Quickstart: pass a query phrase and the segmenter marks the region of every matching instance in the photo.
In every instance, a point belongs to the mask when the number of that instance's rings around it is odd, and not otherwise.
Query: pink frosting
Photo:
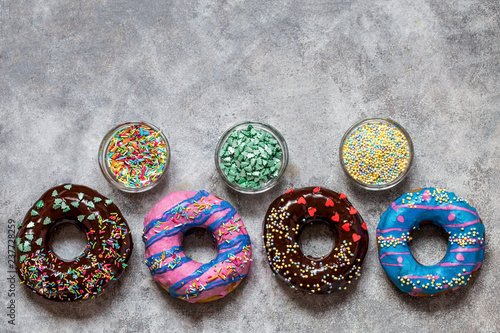
[[[146,245],[145,257],[151,271],[155,280],[174,296],[190,302],[211,301],[222,297],[235,288],[248,273],[251,259],[251,246],[246,229],[239,216],[231,205],[204,191],[197,192],[189,191],[180,191],[169,194],[158,203],[154,207],[146,216],[144,220],[144,241]],[[211,224],[219,251],[218,257],[208,264],[203,264],[188,259],[183,251],[177,251],[172,255],[170,250],[182,245],[184,232],[193,227],[209,228]],[[169,209],[174,211],[165,221],[161,220]],[[159,273],[155,271],[162,269],[165,270],[169,264],[173,268]],[[167,231],[175,234],[163,236]],[[156,259],[152,265],[152,255]],[[166,255],[161,256],[164,250]]]

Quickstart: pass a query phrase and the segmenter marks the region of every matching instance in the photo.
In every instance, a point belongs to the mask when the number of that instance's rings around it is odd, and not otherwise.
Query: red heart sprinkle
[[[353,241],[356,242],[360,240],[361,238],[361,236],[355,233],[353,235]]]
[[[291,194],[292,193],[294,189],[292,188],[288,190],[284,193],[288,194]]]
[[[339,222],[339,218],[340,218],[338,213],[337,213],[331,217],[332,220],[336,222]]]
[[[358,211],[352,207],[350,207],[349,214],[351,215],[355,215]]]
[[[310,216],[314,216],[315,212],[316,212],[316,208],[310,208],[309,207],[308,212]]]
[[[298,204],[306,204],[306,201],[304,197],[302,196],[298,199],[297,203],[298,201]]]
[[[345,199],[348,197],[344,194],[342,193],[338,194],[340,195],[340,199]]]
[[[334,205],[334,203],[332,199],[328,199],[325,204],[326,207],[333,207]]]
[[[364,221],[361,225],[362,229],[367,230],[367,226],[365,222]]]
[[[320,191],[321,187],[320,185],[318,188],[317,186],[314,190],[313,188],[313,193],[316,193]]]
[[[343,229],[348,232],[350,229],[350,224],[348,223],[346,223],[342,225],[342,229]]]

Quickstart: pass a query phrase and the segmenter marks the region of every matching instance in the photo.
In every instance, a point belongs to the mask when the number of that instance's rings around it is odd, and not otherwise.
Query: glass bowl
[[[342,169],[348,178],[357,185],[368,190],[385,190],[393,187],[402,181],[409,173],[414,158],[413,144],[409,135],[403,127],[393,120],[381,118],[368,118],[360,121],[356,123],[347,130],[342,139],[339,150],[339,156]],[[403,140],[402,143],[392,140],[391,142],[395,144],[396,142],[400,144],[400,156],[397,169],[391,168],[389,173],[385,170],[375,170],[369,162],[365,165],[365,161],[369,161],[372,156],[381,156],[381,150],[377,150],[370,152],[370,156],[365,155],[361,155],[362,158],[358,159],[363,167],[356,169],[363,171],[360,176],[372,175],[377,181],[372,180],[364,181],[359,177],[355,173],[351,164],[351,172],[346,164],[349,164],[344,155],[344,150],[346,143],[355,145],[364,134],[364,138],[373,134],[369,132],[365,133],[357,130],[361,128],[370,128],[367,126],[376,126],[378,125],[384,125],[394,133],[398,135],[399,139]],[[351,149],[361,147],[346,147],[346,151],[361,151],[361,149]],[[382,154],[382,162],[392,157],[387,154]],[[377,137],[382,138],[384,133],[379,133]],[[384,142],[380,140],[375,140],[379,143]],[[383,175],[377,177],[377,173]]]
[[[272,126],[258,122],[247,121],[235,125],[226,130],[219,140],[215,152],[215,162],[216,168],[220,176],[229,187],[239,192],[249,194],[253,194],[265,192],[277,184],[279,180],[283,175],[288,163],[288,148],[285,140],[281,134]],[[280,159],[280,166],[275,170],[271,171],[275,176],[268,177],[262,176],[268,181],[261,180],[256,187],[250,186],[245,188],[246,183],[239,184],[238,176],[233,176],[224,172],[229,168],[224,164],[232,162],[237,164],[242,162],[232,156],[229,160],[223,161],[221,151],[233,132],[238,131],[247,131],[250,125],[258,132],[263,132],[269,134],[274,139],[281,149],[281,156],[275,157]],[[255,164],[260,164],[257,159],[261,159],[261,163],[268,155],[268,150],[264,150],[266,147],[260,147],[266,152],[262,155],[257,155]],[[234,149],[238,149],[238,146],[235,144],[230,146]],[[255,165],[249,162],[251,168]],[[270,170],[263,167],[263,170]],[[253,172],[259,172],[254,169]]]
[[[156,186],[165,176],[169,167],[171,150],[167,139],[161,130],[151,124],[140,121],[121,123],[109,131],[104,137],[100,145],[98,156],[98,159],[101,170],[106,180],[120,190],[129,193],[138,193],[146,191]],[[163,163],[158,167],[151,170],[145,169],[144,175],[139,175],[135,183],[120,181],[112,170],[110,159],[112,155],[107,152],[114,140],[117,133],[129,127],[135,126],[142,126],[149,127],[150,130],[153,130],[160,139],[160,144],[163,140],[166,155],[163,159]],[[137,164],[144,166],[144,163],[138,162]],[[140,155],[137,157],[145,157]],[[147,174],[149,170],[151,173]],[[134,141],[133,139],[128,142]],[[145,140],[140,141],[144,142]]]

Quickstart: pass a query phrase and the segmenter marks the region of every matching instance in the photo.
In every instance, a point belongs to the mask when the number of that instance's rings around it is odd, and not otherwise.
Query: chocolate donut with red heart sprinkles
[[[291,288],[306,291],[310,293],[330,293],[336,290],[347,289],[348,285],[360,276],[360,271],[368,246],[368,234],[366,224],[358,212],[343,193],[339,193],[320,187],[308,187],[299,189],[290,189],[283,195],[275,199],[268,208],[264,222],[264,246],[270,266],[274,274],[289,284]],[[337,237],[333,250],[328,254],[318,258],[303,254],[301,249],[300,236],[305,226],[317,222],[324,223],[330,227]]]

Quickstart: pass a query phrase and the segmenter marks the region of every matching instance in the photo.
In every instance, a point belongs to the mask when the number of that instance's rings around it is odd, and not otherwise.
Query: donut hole
[[[192,228],[187,231],[184,236],[183,244],[183,248],[186,255],[190,258],[200,263],[207,263],[216,258],[218,253],[216,245],[215,239],[211,232],[203,228]]]
[[[449,236],[443,228],[434,224],[430,221],[425,221],[420,223],[420,227],[411,233],[411,239],[408,243],[412,255],[417,262],[425,266],[430,266],[439,263],[445,256],[447,252],[448,240],[448,236]]]
[[[60,259],[68,261],[75,259],[84,255],[84,253],[88,246],[88,239],[83,225],[75,219],[67,218],[63,218],[55,222],[52,228],[49,232],[50,239],[48,243],[51,250]]]
[[[302,254],[308,257],[321,259],[328,256],[333,249],[337,241],[337,235],[335,231],[328,222],[320,220],[313,220],[306,223],[299,232],[299,244]]]

